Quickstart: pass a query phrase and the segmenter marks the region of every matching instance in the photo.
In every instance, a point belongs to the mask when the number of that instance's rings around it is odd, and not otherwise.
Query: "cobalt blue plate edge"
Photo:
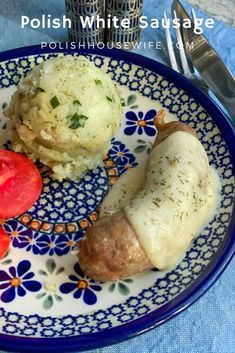
[[[141,318],[126,324],[102,332],[74,337],[66,338],[52,338],[48,339],[42,338],[36,338],[10,337],[6,335],[0,334],[0,349],[8,351],[23,352],[61,352],[71,352],[89,350],[117,343],[132,338],[158,326],[164,323],[177,315],[191,305],[197,300],[213,285],[223,272],[231,260],[235,252],[235,207],[233,207],[233,211],[229,226],[223,242],[213,259],[202,274],[182,293],[170,302]],[[67,49],[65,45],[58,49],[41,49],[40,45],[11,50],[6,52],[0,53],[0,61],[3,61],[24,56],[58,52],[66,53],[97,54],[118,59],[124,59],[134,64],[150,70],[159,74],[182,89],[201,104],[213,118],[219,129],[226,143],[230,153],[233,164],[233,177],[235,174],[235,130],[232,124],[212,100],[196,87],[188,80],[180,74],[165,65],[153,60],[134,53],[112,49],[87,49],[77,50]]]

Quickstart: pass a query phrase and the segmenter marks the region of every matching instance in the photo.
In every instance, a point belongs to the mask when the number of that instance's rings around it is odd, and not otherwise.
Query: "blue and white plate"
[[[39,165],[43,176],[43,191],[39,199],[30,210],[16,219],[0,220],[1,224],[12,239],[12,244],[8,255],[0,263],[0,349],[7,350],[23,349],[25,353],[47,351],[54,352],[77,351],[111,344],[134,336],[149,329],[157,326],[174,316],[192,303],[208,289],[223,271],[234,253],[234,225],[232,225],[233,199],[233,175],[235,155],[235,143],[234,132],[228,121],[209,99],[182,76],[163,65],[143,57],[121,51],[109,50],[80,52],[94,62],[96,66],[108,73],[117,84],[122,98],[124,115],[123,124],[112,141],[112,145],[108,154],[104,159],[103,167],[88,173],[81,181],[73,182],[68,181],[60,182],[53,180],[46,169]],[[207,152],[210,161],[220,174],[222,189],[221,205],[215,217],[194,242],[184,258],[174,270],[168,272],[152,271],[134,276],[116,283],[97,283],[85,276],[80,269],[72,250],[88,226],[97,220],[98,214],[97,210],[103,198],[122,173],[146,159],[156,134],[152,118],[161,107],[165,109],[169,120],[176,117],[196,129],[199,137]],[[68,52],[44,52],[38,47],[29,47],[0,54],[0,107],[5,108],[20,79],[36,65],[49,57],[68,54]],[[11,127],[0,111],[0,148],[10,148],[9,133]],[[17,283],[12,278],[20,278]],[[69,54],[80,55],[74,51]]]

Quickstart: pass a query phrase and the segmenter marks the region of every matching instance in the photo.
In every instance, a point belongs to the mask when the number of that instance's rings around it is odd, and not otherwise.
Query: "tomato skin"
[[[4,229],[0,226],[0,259],[2,259],[6,254],[9,248],[9,247],[11,240],[11,239],[7,234]]]
[[[40,174],[33,162],[19,153],[4,150],[0,150],[0,218],[6,219],[18,216],[26,212],[35,202],[40,196],[42,189],[42,179]]]

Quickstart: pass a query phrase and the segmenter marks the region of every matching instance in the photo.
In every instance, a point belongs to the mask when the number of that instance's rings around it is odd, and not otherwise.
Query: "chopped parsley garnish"
[[[81,105],[82,107],[82,105],[78,99],[77,99],[73,101],[73,104],[76,105]]]
[[[60,103],[57,97],[55,95],[50,101],[50,103],[53,109],[54,109],[60,105]]]
[[[5,110],[7,106],[7,103],[5,101],[2,105],[2,110]]]
[[[37,92],[45,92],[45,90],[43,88],[39,87],[36,88]]]
[[[95,79],[96,86],[97,85],[102,85],[102,81],[98,79]]]
[[[80,127],[84,127],[85,123],[88,118],[84,115],[75,113],[76,114],[72,114],[74,115],[70,117],[70,123],[69,128],[73,129],[74,130]]]
[[[126,106],[124,98],[122,98],[120,99],[121,103],[121,107],[122,105],[124,108],[125,104]]]
[[[106,96],[106,98],[109,102],[113,102],[112,98],[111,98],[108,96]]]

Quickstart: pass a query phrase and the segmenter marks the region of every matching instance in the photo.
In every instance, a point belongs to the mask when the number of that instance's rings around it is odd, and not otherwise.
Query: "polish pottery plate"
[[[18,82],[32,68],[47,58],[65,54],[84,55],[98,67],[107,72],[117,85],[121,93],[124,117],[122,125],[113,139],[108,155],[104,156],[103,167],[88,172],[82,180],[74,182],[69,181],[59,182],[51,178],[47,170],[39,165],[43,178],[43,191],[39,199],[29,211],[15,219],[0,220],[1,224],[12,240],[10,249],[6,257],[0,261],[0,350],[32,352],[65,352],[82,350],[105,346],[134,336],[159,325],[189,306],[209,288],[224,270],[234,252],[234,218],[233,206],[235,146],[234,132],[230,124],[212,101],[182,76],[163,65],[149,59],[130,53],[115,50],[71,51],[43,51],[38,47],[30,47],[0,54],[0,149],[10,149],[10,125],[1,112],[8,104]],[[154,270],[131,277],[116,283],[97,283],[85,276],[79,267],[72,251],[87,228],[97,220],[99,205],[112,186],[125,171],[136,166],[148,156],[156,134],[152,119],[160,109],[164,109],[169,119],[176,118],[191,125],[196,131],[207,152],[210,162],[219,171],[222,187],[221,204],[215,217],[201,233],[176,268],[168,272]]]

